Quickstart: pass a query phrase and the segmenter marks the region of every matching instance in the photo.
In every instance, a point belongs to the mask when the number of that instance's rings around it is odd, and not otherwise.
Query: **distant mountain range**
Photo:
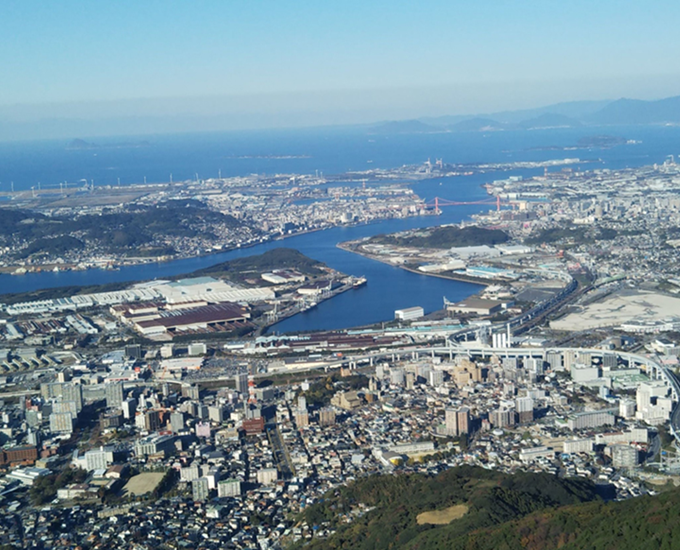
[[[331,93],[328,108],[318,106],[324,95],[299,93],[271,105],[263,99],[215,96],[196,98],[178,98],[59,103],[51,104],[0,105],[0,142],[37,139],[55,139],[66,140],[78,136],[85,139],[68,143],[67,148],[81,150],[147,146],[142,142],[130,141],[132,136],[209,132],[331,127],[352,128],[358,131],[384,135],[517,130],[529,130],[545,128],[604,127],[611,125],[680,125],[680,96],[653,101],[627,99],[565,102],[532,109],[460,115],[435,116],[403,119],[406,106],[397,107],[386,101],[384,106],[379,103],[352,108]],[[111,141],[113,136],[120,136],[120,142]],[[610,133],[597,130],[597,135]]]
[[[512,111],[466,116],[455,116],[429,117],[415,120],[391,121],[372,126],[371,131],[377,133],[432,133],[446,131],[466,132],[477,131],[527,130],[563,127],[570,128],[583,126],[680,124],[680,96],[652,101],[625,99],[610,101],[585,101],[561,103],[535,109]]]

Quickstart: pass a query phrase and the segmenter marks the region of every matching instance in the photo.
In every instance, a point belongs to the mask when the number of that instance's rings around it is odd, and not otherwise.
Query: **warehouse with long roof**
[[[224,302],[226,303],[214,304],[190,309],[168,310],[160,312],[158,318],[138,321],[134,325],[136,330],[146,336],[150,336],[176,332],[204,331],[212,327],[224,330],[232,327],[236,328],[251,317],[247,308],[234,303]]]

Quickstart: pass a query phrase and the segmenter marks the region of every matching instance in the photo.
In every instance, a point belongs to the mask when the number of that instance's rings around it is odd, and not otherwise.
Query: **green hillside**
[[[563,550],[670,550],[678,548],[680,537],[680,490],[675,490],[653,497],[646,496],[619,502],[594,502],[535,513],[516,521],[509,522],[493,528],[478,530],[463,538],[449,539],[432,531],[419,539],[416,544],[404,546],[411,549],[434,549],[496,550],[505,549],[548,550],[556,548]]]
[[[647,496],[620,502],[604,502],[597,495],[595,484],[582,478],[562,479],[546,474],[519,473],[512,475],[471,467],[459,467],[430,478],[419,475],[375,476],[359,480],[326,496],[323,500],[304,511],[301,518],[311,526],[336,530],[330,538],[298,543],[294,548],[372,550],[553,550],[670,550],[678,547],[680,539],[680,490],[673,490],[654,497]],[[417,517],[424,512],[451,509],[455,505],[464,511],[448,524],[438,525],[418,524]]]
[[[325,549],[380,550],[407,548],[466,548],[459,545],[468,539],[469,534],[526,516],[534,512],[549,508],[599,500],[595,485],[581,478],[561,479],[545,474],[532,474],[520,473],[513,475],[472,467],[462,467],[449,470],[435,477],[427,477],[420,475],[374,476],[362,479],[338,490],[304,511],[303,518],[309,525],[333,529],[337,532],[328,539],[319,539],[297,548]],[[464,516],[447,525],[437,526],[417,523],[417,516],[424,512],[445,509],[457,504],[465,504],[469,510]],[[357,516],[350,524],[345,521],[348,515]],[[366,513],[360,513],[366,507],[374,508]]]
[[[281,247],[267,251],[262,254],[244,257],[217,264],[194,272],[188,275],[192,277],[203,276],[221,277],[236,281],[241,281],[249,277],[258,277],[262,273],[271,271],[275,269],[294,269],[303,274],[310,276],[317,276],[325,272],[321,269],[326,267],[324,263],[311,259],[295,249]]]
[[[7,209],[0,210],[0,246],[6,246],[12,249],[14,258],[20,259],[36,256],[58,257],[67,252],[83,249],[87,246],[105,253],[128,254],[139,256],[170,255],[176,252],[166,245],[158,246],[157,241],[163,241],[168,236],[176,238],[191,238],[200,235],[209,235],[211,230],[217,227],[236,228],[242,226],[242,222],[230,216],[209,209],[200,202],[192,200],[171,200],[155,206],[129,205],[122,211],[105,210],[100,214],[86,214],[79,216],[46,216],[25,210]]]
[[[414,232],[386,235],[378,235],[367,241],[373,244],[381,244],[422,248],[444,248],[474,246],[501,244],[507,242],[510,238],[503,230],[490,229],[474,226],[460,228],[456,226],[443,226],[425,230],[419,230]]]

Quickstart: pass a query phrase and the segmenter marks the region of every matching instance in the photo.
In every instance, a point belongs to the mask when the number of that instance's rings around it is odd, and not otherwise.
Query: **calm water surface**
[[[66,181],[95,180],[96,184],[121,184],[168,181],[171,172],[175,181],[200,177],[233,176],[254,173],[336,173],[373,168],[389,168],[437,158],[456,163],[534,161],[575,157],[597,161],[580,165],[584,168],[622,168],[662,162],[668,154],[680,154],[680,128],[629,127],[600,129],[567,129],[517,132],[429,134],[388,136],[371,135],[364,130],[336,129],[230,133],[148,137],[149,146],[133,148],[106,147],[89,150],[67,150],[65,141],[0,144],[0,190],[7,190],[12,180],[16,189],[28,189],[39,181],[44,188]],[[344,328],[392,319],[395,309],[419,305],[428,312],[441,308],[444,295],[451,300],[462,299],[478,291],[479,286],[414,274],[337,249],[336,243],[377,234],[459,221],[490,207],[469,205],[445,208],[442,216],[428,216],[350,227],[342,227],[206,257],[102,271],[27,274],[23,276],[0,275],[0,294],[28,291],[51,287],[155,279],[188,272],[231,259],[260,253],[279,246],[292,247],[343,272],[368,278],[368,285],[346,293],[276,325],[273,330],[292,331]],[[450,200],[467,201],[488,198],[481,184],[513,175],[531,176],[543,170],[517,170],[508,172],[429,180],[412,185],[415,192],[428,201],[437,196]],[[642,141],[634,145],[623,145],[607,150],[582,150],[566,151],[540,150],[536,147],[574,145],[580,137],[604,133]],[[110,138],[90,140],[105,145],[141,139]]]

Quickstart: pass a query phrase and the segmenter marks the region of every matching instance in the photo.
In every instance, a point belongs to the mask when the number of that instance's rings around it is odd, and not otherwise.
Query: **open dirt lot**
[[[600,301],[584,306],[560,319],[550,322],[551,329],[569,331],[582,331],[600,327],[615,326],[633,320],[658,320],[670,317],[677,316],[680,312],[680,299],[647,291],[624,290],[611,295]]]
[[[165,474],[162,472],[157,473],[155,472],[148,472],[139,474],[131,478],[124,487],[123,491],[137,496],[145,494],[153,491],[163,478]]]

